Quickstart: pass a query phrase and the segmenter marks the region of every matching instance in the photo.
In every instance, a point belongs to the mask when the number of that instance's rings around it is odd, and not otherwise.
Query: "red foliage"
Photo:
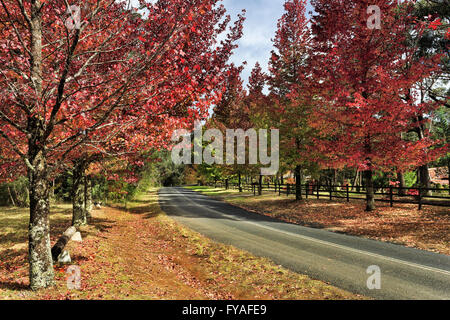
[[[411,12],[413,8],[409,2],[397,6],[397,2],[375,1],[364,1],[314,0],[313,4],[317,13],[312,22],[315,52],[314,60],[317,85],[321,92],[321,98],[316,101],[316,116],[313,124],[320,132],[322,137],[316,141],[316,146],[326,157],[324,164],[334,167],[345,165],[358,168],[362,171],[380,169],[388,171],[394,168],[403,170],[430,162],[444,151],[432,148],[438,143],[432,140],[428,132],[424,131],[417,141],[404,141],[402,134],[424,126],[428,120],[426,116],[439,105],[425,100],[419,94],[418,83],[439,70],[439,55],[418,59],[414,53],[418,49],[408,44],[407,36],[412,33],[421,34],[427,26],[415,20]],[[367,8],[371,5],[378,5],[382,13],[382,28],[373,30],[367,27]]]
[[[208,108],[220,95],[218,88],[224,77],[224,70],[237,40],[241,36],[243,17],[240,17],[221,44],[217,45],[217,37],[226,30],[231,18],[225,16],[225,7],[217,5],[218,0],[160,1],[140,1],[140,10],[126,7],[127,1],[104,0],[72,1],[70,5],[80,5],[83,22],[80,29],[69,30],[65,23],[68,18],[66,5],[64,1],[36,2],[33,7],[29,3],[6,0],[0,10],[0,140],[3,158],[2,163],[5,168],[18,164],[18,159],[27,162],[29,169],[33,166],[29,148],[45,149],[46,159],[56,166],[68,159],[80,156],[80,152],[91,154],[130,154],[140,151],[167,146],[172,130],[188,126],[196,119],[206,116]],[[142,17],[138,12],[146,12]],[[15,174],[23,174],[23,169]]]

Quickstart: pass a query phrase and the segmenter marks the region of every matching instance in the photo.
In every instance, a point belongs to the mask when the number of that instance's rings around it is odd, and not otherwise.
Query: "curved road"
[[[450,299],[450,257],[433,253],[382,242],[289,224],[247,211],[183,188],[162,188],[159,194],[161,207],[171,217],[190,228],[214,240],[240,248],[259,256],[270,258],[274,262],[301,274],[306,274],[352,292],[380,299]],[[381,289],[368,290],[367,281],[371,274],[367,274],[368,267],[375,265],[381,269]]]

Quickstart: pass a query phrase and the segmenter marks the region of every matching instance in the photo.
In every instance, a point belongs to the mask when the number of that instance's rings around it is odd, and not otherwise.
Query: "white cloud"
[[[239,48],[235,50],[235,54],[231,60],[237,64],[241,64],[243,61],[247,61],[247,65],[242,75],[244,81],[247,81],[252,69],[256,62],[259,62],[265,71],[267,71],[268,62],[273,45],[271,39],[273,39],[275,34],[278,19],[282,16],[284,8],[283,9],[284,0],[247,0],[243,1],[235,0],[224,0],[223,2],[229,14],[236,16],[242,9],[246,9],[246,20],[244,26],[244,34],[239,43]]]
[[[227,14],[231,14],[232,18],[236,19],[237,15],[241,13],[242,9],[246,9],[246,20],[244,24],[243,36],[239,42],[239,48],[235,50],[232,60],[235,64],[240,65],[246,60],[247,64],[241,76],[246,83],[256,62],[260,63],[264,71],[268,71],[268,63],[273,46],[272,39],[274,38],[278,21],[284,13],[284,6],[285,0],[223,0],[222,2],[227,10]],[[139,0],[130,0],[136,6]],[[311,10],[308,7],[307,11]]]
[[[247,81],[252,69],[257,61],[260,63],[264,71],[268,71],[268,63],[273,46],[272,39],[274,38],[278,21],[284,13],[284,6],[285,0],[224,0],[223,2],[229,14],[235,16],[243,10],[241,9],[246,9],[246,20],[244,26],[244,34],[239,43],[239,48],[235,50],[235,54],[231,60],[237,64],[241,64],[243,61],[247,61],[247,65],[242,75],[244,81]],[[307,11],[312,10],[309,6]]]

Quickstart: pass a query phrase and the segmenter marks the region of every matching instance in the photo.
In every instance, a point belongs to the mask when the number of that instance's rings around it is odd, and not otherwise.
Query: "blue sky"
[[[229,14],[235,18],[243,9],[247,9],[246,16],[246,20],[244,26],[244,34],[242,38],[239,42],[239,48],[235,50],[235,53],[232,59],[233,62],[239,65],[244,61],[247,61],[247,65],[242,75],[243,80],[247,83],[248,78],[254,65],[258,60],[265,72],[267,69],[267,65],[273,45],[271,40],[274,38],[277,26],[277,22],[283,14],[285,0],[222,0]],[[312,10],[308,7],[307,11]]]
[[[244,26],[244,32],[243,36],[239,42],[239,48],[235,50],[232,60],[235,64],[240,65],[246,60],[247,64],[243,72],[242,77],[245,83],[247,83],[248,78],[256,62],[260,63],[264,71],[267,71],[270,54],[273,48],[272,39],[274,38],[278,21],[284,13],[284,6],[285,0],[221,0],[234,21],[242,10],[246,8],[246,20]],[[130,0],[134,6],[137,6],[138,0]],[[308,5],[307,12],[311,11],[311,7]],[[156,0],[149,0],[154,2]]]

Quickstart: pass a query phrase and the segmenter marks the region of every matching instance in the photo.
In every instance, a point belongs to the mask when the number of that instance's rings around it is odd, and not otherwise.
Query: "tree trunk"
[[[368,163],[368,168],[364,172],[364,182],[366,186],[366,211],[371,211],[375,210],[374,186],[373,183],[373,171],[372,162],[370,158],[369,157],[366,159]],[[366,154],[371,154],[372,150],[372,146],[371,145],[372,139],[370,133],[366,136],[365,146],[364,147]],[[367,97],[365,93],[364,92],[363,95],[366,99]]]
[[[332,184],[332,188],[338,184],[338,171],[335,169],[331,170],[333,171],[333,177]]]
[[[91,218],[91,212],[93,208],[92,193],[92,181],[90,177],[91,176],[85,175],[84,180],[85,184],[84,185],[84,202],[85,208],[84,206],[85,211],[85,215],[87,218]]]
[[[356,175],[354,180],[352,186],[351,190],[353,191],[355,188],[358,182],[359,176],[359,172],[360,171],[356,170]]]
[[[431,195],[431,191],[427,190],[426,191],[427,188],[431,188],[431,184],[428,165],[424,165],[424,166],[419,167],[420,185],[422,188],[426,188],[423,191],[423,196],[427,195]]]
[[[16,207],[16,202],[15,204],[14,198],[11,191],[9,184],[8,187],[7,187],[11,203],[13,207]]]
[[[45,156],[42,149],[39,150],[35,145],[30,145],[29,150],[29,158],[34,170],[29,169],[30,193],[30,211],[29,234],[29,252],[30,284],[31,290],[36,290],[50,286],[54,284],[54,274],[52,257],[51,253],[49,219],[50,205],[49,196],[50,188],[47,175],[47,164]]]
[[[22,200],[22,196],[18,194],[18,193],[16,189],[15,184],[12,184],[12,190],[14,194],[16,201],[17,205],[20,207],[24,207],[24,204]],[[27,199],[29,196],[29,188],[26,197]],[[26,200],[25,202],[27,202]]]
[[[29,186],[26,187],[26,191],[24,192],[18,192],[16,188],[15,184],[12,184],[12,189],[16,203],[18,207],[27,207],[29,206],[29,202],[30,188]]]
[[[427,188],[431,188],[431,183],[429,173],[429,169],[428,164],[419,167],[418,172],[418,176],[420,183],[420,187],[425,188],[422,193],[422,196],[429,195],[431,195],[431,191],[426,190],[426,187]],[[425,136],[424,131],[425,133],[425,128],[422,122],[425,116],[421,115],[420,114],[417,118],[417,119],[420,124],[416,129],[419,139],[423,139]]]
[[[29,185],[30,216],[29,225],[29,266],[30,286],[32,290],[36,290],[50,286],[54,284],[54,273],[51,252],[49,228],[49,214],[50,210],[49,193],[50,187],[48,181],[47,161],[45,151],[45,132],[43,123],[44,119],[39,118],[36,114],[29,117],[27,129],[29,133],[28,140],[28,154],[26,159],[28,171]],[[41,1],[31,1],[30,29],[31,55],[30,61],[31,65],[30,79],[33,79],[34,89],[36,95],[35,108],[40,103],[38,102],[42,97],[42,83],[43,79],[42,72],[42,13],[43,13]]]
[[[259,175],[259,179],[258,190],[258,195],[261,196],[262,194],[262,184],[263,176],[261,175]]]
[[[371,211],[375,210],[374,185],[373,187],[373,174],[372,170],[366,170],[365,172],[364,170],[364,174],[366,189],[366,211]]]
[[[52,180],[51,193],[51,200],[54,201],[55,201],[55,179]]]
[[[73,178],[72,195],[73,213],[72,226],[81,226],[87,224],[87,218],[85,214],[84,204],[85,192],[84,184],[85,166],[82,160],[78,163],[76,163],[73,169]]]
[[[238,181],[239,185],[239,192],[242,193],[243,192],[242,188],[241,179],[241,174],[240,171],[238,175],[239,183]]]
[[[402,172],[397,172],[397,178],[399,182],[399,186],[398,195],[401,196],[405,196],[406,194],[406,185],[404,176]]]
[[[360,172],[359,171],[358,180],[356,186],[356,191],[359,193],[361,191],[362,183],[363,174]]]
[[[302,200],[301,189],[301,166],[297,165],[295,168],[295,172],[296,190],[296,199],[297,201]]]

